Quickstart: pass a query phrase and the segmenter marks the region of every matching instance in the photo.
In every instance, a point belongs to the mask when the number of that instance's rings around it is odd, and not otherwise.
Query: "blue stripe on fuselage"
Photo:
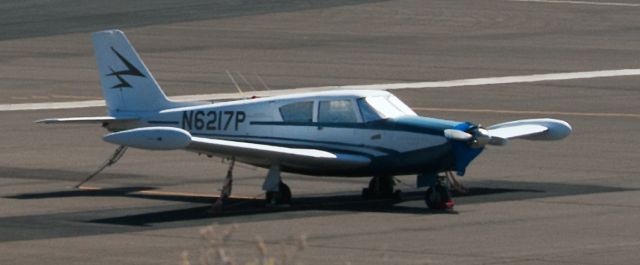
[[[463,122],[452,121],[440,119],[430,118],[418,116],[405,116],[401,117],[395,118],[386,121],[393,124],[393,129],[391,130],[404,131],[418,133],[422,133],[441,136],[444,136],[444,130],[454,128]],[[385,129],[383,126],[381,129]]]
[[[293,148],[307,148],[318,149],[333,152],[349,154],[362,155],[371,159],[371,163],[368,167],[351,169],[316,168],[312,169],[304,168],[298,168],[291,166],[283,166],[283,171],[320,176],[369,176],[383,174],[393,175],[427,173],[435,173],[451,169],[453,165],[453,157],[451,146],[449,142],[441,145],[418,149],[402,153],[397,151],[380,147],[348,144],[335,142],[318,141],[271,137],[239,136],[219,135],[198,133],[194,133],[193,136],[212,137],[220,139],[240,141],[261,144],[267,144]],[[384,155],[372,155],[370,150],[368,153],[366,149],[374,150]],[[291,141],[291,143],[273,142],[275,141]],[[265,167],[265,165],[255,165]]]
[[[440,145],[427,147],[405,152],[400,152],[386,148],[337,142],[327,142],[308,139],[297,139],[277,137],[265,137],[239,136],[247,140],[252,138],[268,145],[270,140],[279,140],[294,141],[298,143],[285,146],[294,147],[312,148],[338,152],[346,152],[363,155],[372,158],[372,162],[369,167],[355,171],[334,171],[330,169],[317,169],[313,171],[290,169],[289,171],[313,175],[336,175],[365,176],[375,174],[398,174],[435,173],[445,170],[450,170],[454,164],[452,149],[450,142]],[[328,123],[306,122],[263,122],[255,121],[249,124],[254,125],[326,127],[331,128],[347,128],[388,131],[399,131],[432,135],[437,136],[444,136],[444,131],[466,123],[415,116],[405,116],[396,118],[363,123]],[[387,153],[381,156],[374,156],[352,148],[367,148]],[[220,135],[217,137],[230,137],[227,135]],[[327,144],[332,147],[322,146]]]
[[[212,137],[219,139],[239,141],[261,144],[265,144],[274,145],[292,148],[309,148],[346,153],[350,153],[367,156],[368,157],[375,157],[370,153],[364,152],[352,149],[355,148],[372,149],[379,153],[383,153],[387,155],[398,154],[399,152],[395,150],[377,146],[362,145],[328,141],[322,141],[302,139],[279,137],[256,136],[244,135],[239,136],[237,135],[233,135],[217,134],[192,132],[191,134],[195,136]],[[289,141],[294,143],[276,143],[272,141]]]
[[[249,123],[253,125],[290,126],[306,126],[315,127],[338,128],[371,129],[374,130],[397,131],[401,131],[434,135],[443,137],[445,129],[452,129],[463,122],[459,122],[439,119],[416,116],[403,116],[398,118],[387,119],[362,123],[339,123],[317,122],[291,122],[269,121],[253,121]]]

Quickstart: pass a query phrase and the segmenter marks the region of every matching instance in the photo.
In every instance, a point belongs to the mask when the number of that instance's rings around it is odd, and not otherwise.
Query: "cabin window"
[[[283,106],[279,108],[280,113],[284,122],[312,122],[313,114],[313,104],[312,100],[307,102],[301,102],[291,103]]]
[[[353,104],[352,100],[333,100],[331,101],[320,101],[319,105],[318,116],[318,122],[337,123],[353,123],[357,122],[357,118]]]

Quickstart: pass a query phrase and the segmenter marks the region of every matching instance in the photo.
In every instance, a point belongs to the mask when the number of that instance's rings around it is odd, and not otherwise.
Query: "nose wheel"
[[[443,210],[452,209],[455,204],[450,194],[449,189],[442,185],[438,185],[431,187],[426,191],[425,196],[425,201],[427,205],[430,209],[439,210]]]

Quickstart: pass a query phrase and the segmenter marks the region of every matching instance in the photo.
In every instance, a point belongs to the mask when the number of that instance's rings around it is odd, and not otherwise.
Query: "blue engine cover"
[[[474,159],[482,152],[484,148],[470,148],[466,142],[457,141],[453,141],[452,143],[455,160],[455,166],[457,175],[462,176],[465,174],[466,168],[471,162]],[[461,123],[454,128],[462,131],[466,131],[474,126],[473,124],[469,123]]]

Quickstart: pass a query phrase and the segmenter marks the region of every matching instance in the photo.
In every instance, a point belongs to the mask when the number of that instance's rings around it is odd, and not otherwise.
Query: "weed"
[[[269,246],[260,236],[256,236],[255,242],[256,250],[256,254],[245,257],[238,257],[230,250],[231,239],[232,235],[238,228],[237,224],[224,228],[212,225],[199,230],[203,240],[203,245],[198,254],[198,265],[238,265],[242,264],[247,265],[290,265],[301,264],[297,260],[300,252],[306,249],[307,245],[307,239],[306,235],[302,234],[293,242],[280,242],[275,252],[271,252]],[[190,252],[185,250],[181,255],[182,260],[181,265],[190,265],[194,264]]]

